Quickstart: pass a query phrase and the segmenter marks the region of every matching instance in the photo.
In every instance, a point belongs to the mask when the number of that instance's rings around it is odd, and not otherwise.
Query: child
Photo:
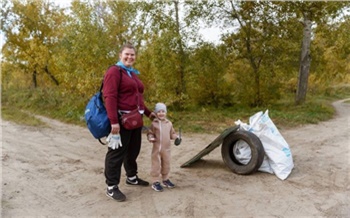
[[[156,117],[152,122],[151,126],[148,131],[147,135],[148,141],[153,143],[152,153],[151,158],[151,174],[153,181],[152,188],[156,191],[163,191],[163,188],[160,182],[161,180],[165,187],[174,188],[175,186],[169,179],[170,166],[171,154],[171,139],[175,139],[175,145],[179,145],[181,143],[181,139],[176,133],[172,125],[172,122],[166,118],[167,110],[165,103],[157,103],[155,107],[155,111]]]

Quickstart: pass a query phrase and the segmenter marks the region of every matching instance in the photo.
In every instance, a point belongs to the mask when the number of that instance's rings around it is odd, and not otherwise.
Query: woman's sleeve
[[[120,75],[117,71],[117,67],[110,67],[107,71],[104,78],[103,93],[106,108],[108,117],[112,125],[113,124],[118,124],[118,98],[118,94]]]

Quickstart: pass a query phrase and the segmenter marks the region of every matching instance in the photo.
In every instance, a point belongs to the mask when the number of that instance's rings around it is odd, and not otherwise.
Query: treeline
[[[350,32],[349,2],[293,1],[286,2],[252,1],[177,1],[106,1],[99,0],[93,1],[73,0],[69,8],[61,8],[55,2],[44,0],[29,1],[25,0],[3,0],[1,10],[1,30],[6,40],[2,48],[2,89],[23,88],[54,88],[63,95],[76,97],[86,101],[99,87],[104,73],[108,67],[118,61],[118,49],[124,42],[133,42],[138,49],[138,57],[135,67],[141,72],[140,76],[146,87],[146,100],[151,104],[161,100],[179,109],[193,106],[206,105],[217,107],[233,106],[238,103],[253,106],[266,105],[286,96],[294,96],[297,104],[304,103],[307,92],[325,93],[329,87],[350,82]],[[203,25],[210,27],[214,26],[225,30],[218,44],[205,42],[199,32]]]

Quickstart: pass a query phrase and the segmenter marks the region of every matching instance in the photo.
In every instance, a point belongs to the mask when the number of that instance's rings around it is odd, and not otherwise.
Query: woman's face
[[[122,52],[122,53],[119,54],[120,61],[127,67],[131,67],[134,63],[136,58],[136,55],[134,49],[129,48],[125,48]]]

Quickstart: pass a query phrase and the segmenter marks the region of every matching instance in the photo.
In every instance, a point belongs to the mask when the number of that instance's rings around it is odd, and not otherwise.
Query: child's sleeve
[[[152,126],[148,129],[147,134],[147,140],[150,142],[154,143],[155,141],[156,135],[155,137],[153,125],[150,125]]]
[[[176,133],[176,132],[172,125],[171,124],[170,138],[172,139],[176,139],[178,136]]]
[[[154,136],[156,136],[154,134],[154,130],[153,125],[151,125],[147,132],[147,136],[151,135]]]

